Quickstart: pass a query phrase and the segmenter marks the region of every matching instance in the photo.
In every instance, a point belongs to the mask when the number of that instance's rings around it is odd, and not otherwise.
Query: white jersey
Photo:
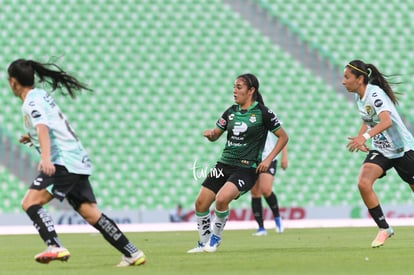
[[[384,91],[379,86],[368,84],[363,98],[361,100],[356,93],[355,99],[361,118],[368,127],[368,130],[372,128],[379,123],[380,120],[378,115],[384,111],[388,111],[392,121],[392,126],[372,138],[372,145],[373,149],[378,151],[388,158],[397,158],[403,156],[405,151],[414,150],[414,138],[404,124],[393,103]]]
[[[265,145],[262,154],[262,160],[264,160],[271,152],[274,148],[274,147],[277,142],[277,138],[274,133],[273,133],[269,131],[267,135]],[[276,160],[278,156],[277,156],[273,159]]]
[[[50,157],[53,164],[65,166],[69,172],[79,174],[90,175],[92,167],[88,154],[70,126],[64,114],[62,113],[52,97],[46,91],[36,88],[29,91],[23,103],[22,108],[24,119],[24,126],[29,135],[34,146],[40,153],[40,145],[35,125],[44,124],[49,128],[49,132],[51,147],[51,153]]]

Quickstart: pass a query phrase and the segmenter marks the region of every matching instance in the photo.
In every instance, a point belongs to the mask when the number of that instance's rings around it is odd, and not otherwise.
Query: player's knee
[[[196,201],[195,202],[195,208],[197,212],[204,212],[209,210],[210,204],[204,197],[204,199],[201,197],[197,197]]]
[[[218,195],[216,198],[216,203],[215,201],[216,207],[216,209],[220,211],[224,211],[224,210],[228,209],[228,207],[232,199],[233,198],[227,197],[229,196]]]
[[[262,193],[264,197],[268,198],[272,193],[273,192],[272,188],[264,188],[263,190],[262,188]]]
[[[95,203],[82,203],[78,209],[77,208],[77,212],[91,225],[96,224],[96,223],[100,218],[102,216],[102,212],[99,209]]]
[[[365,177],[360,177],[358,181],[358,188],[361,192],[368,191],[372,190],[373,181]]]
[[[257,188],[253,189],[252,187],[251,192],[251,197],[254,198],[260,198],[262,194],[260,191],[261,190],[255,189]]]
[[[22,209],[26,212],[31,206],[36,205],[43,205],[41,198],[26,195],[23,199],[22,198],[21,205]]]

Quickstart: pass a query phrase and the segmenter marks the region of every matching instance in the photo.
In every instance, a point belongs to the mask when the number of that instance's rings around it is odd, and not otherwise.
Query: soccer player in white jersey
[[[376,180],[386,175],[386,171],[392,168],[396,170],[402,180],[408,183],[414,192],[414,138],[405,125],[395,107],[398,102],[395,94],[385,76],[372,64],[367,64],[360,60],[353,60],[345,66],[343,79],[342,83],[348,92],[355,93],[355,100],[358,110],[363,122],[357,136],[349,137],[348,148],[351,152],[358,151],[369,152],[361,168],[358,180],[358,187],[362,198],[370,214],[380,229],[371,246],[375,248],[383,245],[386,239],[392,236],[394,232],[385,219],[379,200],[373,189],[373,185]],[[371,151],[365,144],[367,140],[372,138]]]
[[[22,208],[28,214],[39,234],[47,246],[46,250],[34,256],[37,262],[46,264],[53,260],[67,261],[70,256],[69,252],[60,242],[54,227],[54,223],[50,214],[42,207],[54,198],[61,201],[66,198],[71,206],[90,224],[96,228],[110,244],[123,254],[119,267],[144,264],[146,260],[144,253],[132,244],[114,222],[98,209],[92,187],[89,181],[89,175],[91,175],[92,166],[88,155],[66,118],[50,94],[44,90],[35,87],[35,76],[42,82],[49,83],[53,91],[57,89],[64,94],[64,88],[73,99],[76,95],[75,90],[91,90],[53,63],[46,64],[31,60],[19,59],[9,64],[8,75],[9,84],[15,96],[20,98],[23,102],[22,109],[26,133],[20,139],[20,143],[33,145],[40,154],[40,161],[38,167],[40,173],[31,184],[22,201]]]
[[[251,193],[251,205],[254,217],[258,225],[258,229],[252,236],[264,236],[268,234],[264,226],[262,196],[263,196],[272,212],[275,223],[275,228],[277,233],[282,233],[284,230],[280,215],[278,199],[272,189],[272,185],[277,169],[277,156],[272,162],[268,170],[259,174],[255,184],[250,191]],[[262,159],[265,159],[269,154],[277,142],[276,136],[269,132],[267,135],[265,146],[262,155]],[[281,159],[280,166],[284,171],[288,166],[287,144],[283,149]]]

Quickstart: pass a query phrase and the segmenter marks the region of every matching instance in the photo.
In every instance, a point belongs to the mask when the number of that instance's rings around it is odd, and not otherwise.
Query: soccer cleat
[[[121,262],[116,266],[118,267],[137,266],[145,264],[146,260],[146,258],[143,252],[139,250],[139,251],[132,254],[131,257],[122,256]]]
[[[265,228],[259,228],[256,232],[251,235],[254,236],[266,236],[267,234],[267,232]]]
[[[275,223],[276,227],[275,229],[277,233],[283,233],[284,231],[283,225],[282,224],[281,217],[276,217],[275,219]]]
[[[70,256],[70,252],[65,248],[64,247],[48,246],[46,250],[36,255],[34,259],[38,262],[40,263],[47,264],[51,261],[55,260],[66,261],[68,260]]]
[[[210,237],[209,241],[207,243],[204,247],[204,251],[209,252],[214,252],[216,251],[218,246],[220,245],[221,241],[221,237],[218,236],[214,234],[213,233]]]
[[[385,242],[387,238],[389,238],[394,235],[394,232],[392,228],[390,227],[387,229],[380,229],[376,237],[371,244],[372,248],[376,248],[384,245]]]
[[[197,246],[194,248],[187,251],[187,253],[199,253],[204,252],[204,247],[205,245],[199,241],[198,240]]]

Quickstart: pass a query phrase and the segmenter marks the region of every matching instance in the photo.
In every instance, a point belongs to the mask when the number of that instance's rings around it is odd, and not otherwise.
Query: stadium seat
[[[15,58],[24,57],[47,61],[51,58],[90,85],[95,91],[91,94],[85,92],[75,101],[57,94],[53,95],[65,112],[91,156],[95,168],[92,180],[99,200],[103,207],[114,209],[171,209],[179,202],[186,208],[192,208],[202,180],[194,181],[191,168],[195,160],[212,167],[223,149],[223,140],[211,144],[202,137],[202,131],[213,126],[224,110],[232,104],[232,89],[234,78],[239,74],[250,72],[258,75],[265,103],[279,115],[290,137],[289,149],[290,169],[277,175],[277,191],[283,206],[298,205],[344,205],[359,201],[355,180],[361,159],[345,151],[346,137],[357,132],[355,107],[310,71],[257,30],[245,19],[219,0],[205,1],[140,1],[139,6],[133,1],[107,3],[103,1],[65,4],[47,0],[35,6],[36,12],[29,12],[33,5],[17,0],[5,7],[4,17],[0,17],[0,24],[8,27],[0,34],[1,62],[6,65]],[[409,73],[413,66],[412,39],[411,20],[408,12],[414,8],[412,3],[380,0],[380,4],[373,5],[370,1],[351,0],[350,5],[344,5],[340,0],[322,2],[295,0],[278,3],[268,0],[254,0],[263,8],[314,49],[323,51],[333,65],[342,68],[345,63],[356,56],[377,64],[387,73]],[[0,103],[4,109],[0,117],[2,130],[17,143],[16,136],[23,132],[20,114],[20,102],[8,88],[0,89]],[[0,211],[15,211],[20,208],[15,197],[23,197],[25,186],[16,178],[9,179],[9,171],[2,169],[0,175],[7,175],[2,183],[11,181],[18,189],[3,184],[3,202]],[[407,81],[401,88],[407,92],[400,106],[405,117],[413,124],[414,116],[410,103],[414,101],[411,82]],[[401,203],[410,201],[409,192],[390,186],[391,190]],[[364,16],[355,15],[351,5],[363,6]],[[250,207],[247,196],[235,203],[237,207]],[[393,173],[386,181],[385,186],[397,180]],[[379,6],[383,12],[390,11],[379,19],[377,15]],[[385,203],[396,201],[385,192]],[[31,27],[39,24],[43,31]],[[347,29],[340,24],[347,21]],[[23,21],[21,11],[27,14]],[[0,75],[5,79],[5,70]]]

